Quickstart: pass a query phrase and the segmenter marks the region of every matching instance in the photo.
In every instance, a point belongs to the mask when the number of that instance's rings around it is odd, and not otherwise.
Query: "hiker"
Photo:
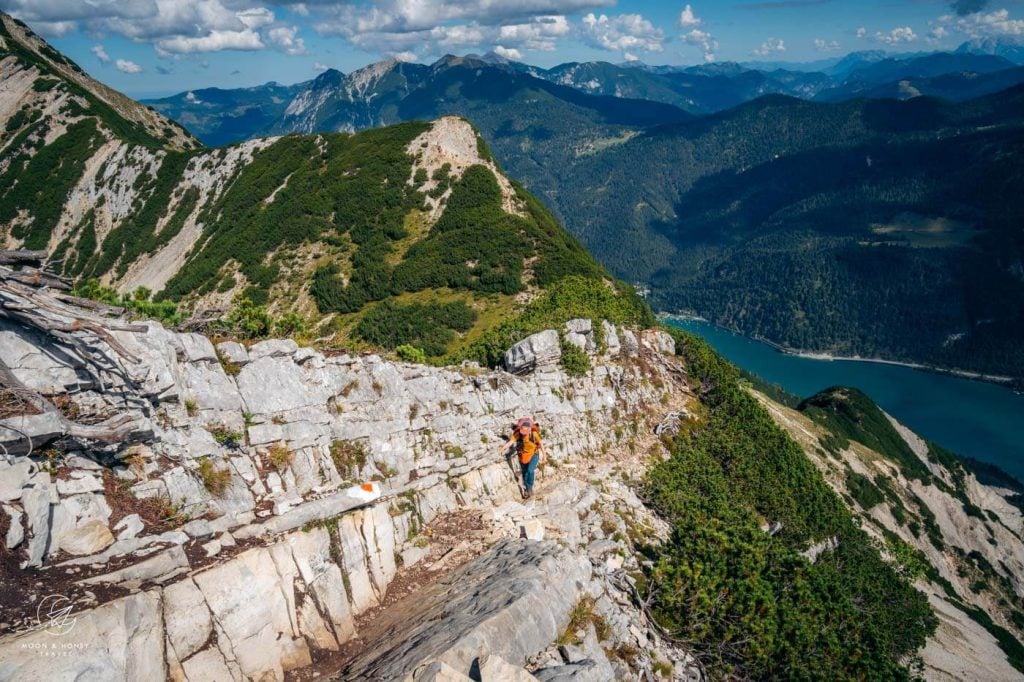
[[[507,452],[508,448],[515,446],[521,469],[524,489],[523,494],[524,499],[529,499],[532,495],[536,471],[539,465],[546,461],[546,451],[541,441],[540,434],[540,429],[536,422],[530,418],[522,418],[514,425],[511,437],[501,448],[502,453]]]

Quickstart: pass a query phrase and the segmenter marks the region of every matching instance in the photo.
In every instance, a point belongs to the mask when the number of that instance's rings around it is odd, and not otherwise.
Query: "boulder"
[[[13,464],[7,463],[4,459],[0,459],[0,502],[8,502],[20,500],[24,489],[29,483],[35,470],[35,465],[31,460],[25,459],[16,460]]]
[[[249,362],[249,357],[247,349],[240,343],[233,341],[224,341],[216,345],[216,350],[220,357],[226,361],[236,365],[243,365]]]
[[[462,673],[448,665],[440,661],[436,661],[431,663],[421,670],[416,672],[414,677],[403,678],[406,680],[415,680],[415,682],[474,682],[472,678]]]
[[[565,341],[590,354],[596,352],[597,345],[593,331],[592,321],[588,319],[573,319],[565,323]]]
[[[655,329],[649,329],[642,332],[642,338],[645,345],[662,354],[671,356],[675,354],[675,342],[672,336],[668,333],[664,331]]]
[[[539,541],[544,539],[545,530],[543,522],[538,519],[528,519],[520,527],[520,533],[522,538],[535,541]]]
[[[201,649],[210,638],[213,628],[213,623],[210,612],[203,597],[202,593],[190,578],[166,586],[163,592],[163,611],[167,640],[179,660],[185,660]]]
[[[118,531],[117,540],[123,540],[137,537],[144,529],[144,524],[141,518],[138,514],[132,514],[123,518],[115,525],[114,530]]]
[[[147,559],[124,567],[106,574],[95,576],[81,581],[82,584],[91,585],[131,583],[139,584],[149,581],[161,582],[189,567],[189,562],[184,550],[180,545],[176,545]]]
[[[298,349],[298,345],[294,340],[288,339],[271,339],[253,345],[248,351],[248,356],[251,362],[267,357],[284,358],[284,357],[291,358]]]
[[[114,538],[106,524],[96,519],[92,519],[62,534],[58,539],[60,549],[75,556],[84,556],[94,554],[103,550],[114,542]]]
[[[187,362],[191,363],[200,362],[217,362],[217,357],[213,345],[207,337],[197,333],[183,333],[176,336],[180,345],[182,358]]]
[[[98,492],[103,491],[104,487],[102,480],[98,477],[81,471],[73,471],[68,479],[57,479],[56,483],[58,492],[62,495],[77,495],[75,494]]]
[[[268,548],[249,549],[230,561],[194,575],[193,579],[200,590],[218,626],[218,634],[223,633],[230,645],[242,676],[254,679],[283,679],[284,671],[310,664],[309,649],[293,618],[295,613],[294,574],[298,571],[292,562],[289,567],[277,554],[283,548],[279,545]]]
[[[530,336],[516,344],[505,353],[503,360],[503,366],[506,371],[515,374],[527,373],[540,368],[556,366],[561,356],[561,351],[558,334],[555,330],[546,330]]]

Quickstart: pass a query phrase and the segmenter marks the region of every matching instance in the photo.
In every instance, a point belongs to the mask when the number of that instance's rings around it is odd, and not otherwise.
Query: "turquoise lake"
[[[1024,396],[998,385],[898,366],[865,362],[820,360],[800,357],[779,352],[770,346],[700,321],[672,320],[672,324],[701,336],[725,357],[738,366],[800,397],[807,397],[827,387],[838,385],[855,387],[863,391],[885,410],[919,434],[957,453],[995,464],[1024,482]]]

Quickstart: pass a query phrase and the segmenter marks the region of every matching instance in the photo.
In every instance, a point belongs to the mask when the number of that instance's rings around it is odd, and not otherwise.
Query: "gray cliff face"
[[[589,665],[624,674],[632,668],[593,645],[587,657],[549,647],[571,624],[587,642],[587,625],[570,617],[582,599],[609,625],[602,647],[625,645],[645,651],[630,665],[650,668],[654,659],[678,662],[680,674],[693,674],[687,654],[659,644],[632,600],[624,568],[637,567],[620,507],[652,529],[658,524],[620,477],[643,468],[628,452],[639,439],[622,433],[621,424],[637,423],[641,438],[668,412],[692,399],[661,332],[646,332],[629,352],[613,347],[585,378],[570,378],[549,361],[523,377],[471,367],[442,369],[392,362],[373,355],[325,355],[290,341],[214,345],[201,335],[173,333],[152,322],[130,328],[107,323],[113,340],[138,360],[123,372],[85,372],[75,354],[9,323],[0,330],[0,354],[21,381],[59,402],[78,421],[127,423],[128,442],[106,448],[75,446],[63,454],[46,442],[61,431],[43,415],[17,414],[0,419],[0,438],[10,454],[0,458],[0,483],[7,555],[19,558],[23,575],[72,600],[76,626],[64,641],[89,643],[80,656],[44,659],[33,650],[54,638],[36,619],[41,594],[27,586],[19,613],[5,613],[0,646],[0,680],[77,679],[102,670],[103,679],[278,679],[348,645],[363,649],[350,669],[408,675],[445,664],[465,675],[483,653],[496,653],[487,666],[539,669]],[[551,461],[541,479],[545,499],[521,505],[511,470],[496,452],[513,419],[530,413],[543,425]],[[486,531],[471,542],[465,560],[477,555],[456,578],[454,559],[435,556],[429,524],[468,510],[477,515]],[[389,603],[389,588],[401,571],[418,570],[449,576],[409,603]],[[416,647],[388,628],[364,633],[365,618],[380,616],[418,631]],[[501,649],[493,638],[525,619],[538,622]],[[35,457],[12,454],[32,436]],[[105,341],[94,339],[97,349],[115,356]]]

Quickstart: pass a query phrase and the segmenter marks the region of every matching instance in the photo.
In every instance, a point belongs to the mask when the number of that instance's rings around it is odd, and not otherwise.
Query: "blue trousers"
[[[525,464],[520,463],[524,486],[527,492],[532,492],[534,484],[536,471],[540,460],[540,453],[537,451],[529,463]]]

